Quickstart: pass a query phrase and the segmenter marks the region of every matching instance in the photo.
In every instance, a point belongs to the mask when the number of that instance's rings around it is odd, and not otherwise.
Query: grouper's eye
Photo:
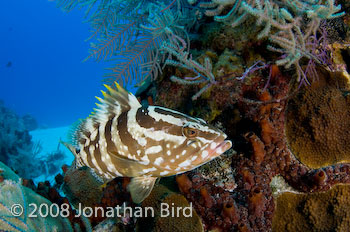
[[[196,129],[188,127],[189,126],[184,126],[182,129],[182,131],[183,135],[187,137],[188,138],[194,138],[196,137],[198,133]]]

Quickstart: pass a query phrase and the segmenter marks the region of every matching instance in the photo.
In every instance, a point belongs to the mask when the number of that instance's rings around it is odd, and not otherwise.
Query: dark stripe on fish
[[[109,119],[106,124],[105,129],[105,136],[107,147],[106,146],[107,153],[112,154],[118,154],[118,150],[113,141],[112,140],[111,130],[112,126],[113,119],[115,118],[115,115]]]
[[[122,155],[119,153],[117,148],[112,140],[111,129],[113,120],[115,116],[109,120],[106,124],[105,131],[105,136],[107,144],[107,152],[110,156],[112,162],[118,171],[121,172],[121,169],[124,169],[129,168],[130,165],[134,165],[136,164],[132,162],[138,162],[127,158],[127,156]],[[119,123],[123,123],[120,120],[119,122],[120,116],[115,120],[118,120],[118,124],[116,130],[117,128],[118,133],[120,132],[118,126],[119,128]],[[121,136],[121,133],[117,135]],[[123,162],[127,162],[126,164]]]
[[[90,144],[87,145],[89,146],[84,147],[84,151],[86,152],[87,156],[87,160],[90,165],[93,165],[89,167],[91,167],[97,170],[97,169],[93,162],[92,161],[92,157],[93,155],[96,160],[95,153],[94,155],[95,151],[99,148],[96,148],[96,143],[97,145],[99,137],[99,132],[98,125],[97,123],[93,123],[93,126],[97,132],[95,139],[96,140],[91,140],[91,136],[90,139]],[[90,154],[90,146],[94,147],[94,153],[92,154]]]
[[[86,154],[87,165],[91,168],[92,168],[96,169],[95,165],[92,163],[91,156],[89,149],[90,143],[89,145],[84,147],[84,149],[83,149]]]
[[[156,107],[155,107],[154,111],[157,113],[165,115],[169,115],[174,117],[177,118],[181,119],[184,118],[188,121],[190,122],[194,122],[203,124],[202,122],[197,119],[191,117],[182,113],[178,112],[171,111],[164,108]]]
[[[170,115],[177,118],[185,118],[187,121],[188,122],[198,123],[202,125],[202,126],[206,126],[210,129],[215,131],[216,129],[211,126],[207,124],[205,124],[199,120],[185,115],[182,115],[182,113],[178,113],[170,111],[169,111],[166,109],[156,107],[154,111],[161,114],[166,115]],[[213,134],[210,132],[205,131],[201,131],[201,137],[206,137],[206,139],[212,140],[216,138],[217,136],[217,134]],[[169,134],[172,134],[172,132],[170,129]]]
[[[96,141],[95,146],[94,154],[93,154],[96,161],[98,165],[101,169],[104,172],[108,172],[107,168],[105,164],[101,159],[100,144],[96,149],[96,144],[99,144],[98,141]],[[101,139],[100,137],[101,135],[99,129],[98,131],[98,135],[97,133],[96,139]]]
[[[123,175],[126,175],[121,171],[126,168],[126,167],[120,159],[124,157],[118,153],[118,150],[113,141],[112,140],[112,136],[111,132],[113,121],[116,116],[114,114],[107,122],[105,126],[105,138],[107,146],[106,148],[107,154],[105,155],[109,155],[111,162],[111,163],[115,168],[115,169]],[[108,169],[106,167],[107,172],[111,174],[113,176],[118,176],[117,173],[115,173],[108,171]]]
[[[141,127],[146,128],[150,128],[154,126],[155,124],[155,120],[147,114],[149,113],[148,108],[142,107],[138,109],[136,113],[136,121]]]
[[[85,163],[81,157],[81,155],[80,155],[76,158],[78,158],[78,162],[83,166],[89,166],[86,164]]]
[[[149,113],[148,109],[144,108],[140,108],[137,110],[136,117],[136,121],[141,127],[146,128],[154,128],[154,130],[159,131],[164,131],[169,134],[178,136],[182,136],[182,132],[178,128],[178,126],[169,123],[162,120],[157,122],[153,117],[149,116],[148,112]],[[141,111],[143,110],[144,112]]]
[[[121,142],[126,146],[128,147],[129,154],[132,155],[136,155],[138,150],[142,149],[141,146],[139,146],[137,141],[133,139],[133,138],[129,132],[128,131],[128,120],[127,118],[128,112],[123,112],[118,118],[118,123],[117,128]]]
[[[88,138],[90,138],[91,135],[90,131],[89,131],[85,129],[84,131],[83,129],[81,133]]]

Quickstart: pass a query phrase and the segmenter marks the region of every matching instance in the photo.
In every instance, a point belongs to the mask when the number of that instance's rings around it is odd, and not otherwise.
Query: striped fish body
[[[104,179],[109,180],[118,176],[129,177],[134,177],[128,187],[134,202],[139,203],[150,193],[157,177],[176,175],[193,169],[215,158],[227,150],[232,146],[231,141],[225,140],[227,136],[219,130],[207,124],[203,120],[194,118],[173,110],[157,106],[142,107],[136,97],[116,84],[116,90],[106,85],[108,92],[102,91],[105,99],[97,98],[101,103],[92,115],[82,121],[73,134],[74,145],[67,145],[75,156],[75,163],[76,167],[88,166]]]

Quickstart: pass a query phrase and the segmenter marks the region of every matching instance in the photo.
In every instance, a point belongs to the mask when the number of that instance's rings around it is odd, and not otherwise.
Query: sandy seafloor
[[[69,131],[71,127],[67,126],[65,127],[52,128],[44,129],[40,129],[29,132],[32,137],[32,141],[35,143],[40,141],[42,148],[41,152],[38,154],[38,158],[44,158],[48,154],[57,151],[59,148],[64,154],[64,159],[54,161],[56,166],[60,167],[65,164],[70,165],[74,159],[73,154],[63,145],[58,143],[60,140],[67,141],[67,136]],[[43,174],[33,179],[36,184],[43,181],[48,180],[53,183],[55,177],[58,173],[53,174],[55,175],[49,176]],[[60,169],[61,173],[63,171]]]

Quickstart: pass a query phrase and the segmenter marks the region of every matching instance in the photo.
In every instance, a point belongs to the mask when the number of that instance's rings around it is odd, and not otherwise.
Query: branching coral
[[[323,0],[318,1],[310,0],[299,1],[295,0],[290,1],[288,0],[279,1],[267,0],[213,0],[209,2],[200,3],[199,6],[206,10],[203,12],[208,16],[214,16],[215,21],[223,22],[234,27],[239,25],[248,19],[249,15],[255,17],[257,26],[263,26],[263,28],[257,36],[257,39],[267,38],[275,45],[269,45],[268,49],[282,54],[282,57],[275,64],[288,68],[294,65],[296,69],[298,82],[302,80],[307,81],[306,77],[299,63],[302,58],[306,58],[314,61],[319,64],[324,64],[312,53],[312,48],[307,44],[311,37],[315,37],[320,25],[322,19],[332,19],[338,17],[343,16],[344,12],[338,12],[342,9],[340,5],[335,5],[334,0]],[[221,15],[227,9],[229,10],[227,14]]]
[[[59,0],[57,4],[68,11],[77,6],[88,8],[86,14],[90,15],[89,20],[93,29],[92,38],[96,38],[96,43],[91,43],[92,48],[88,58],[94,57],[96,60],[109,59],[115,63],[107,75],[106,82],[117,82],[129,83],[133,81],[140,82],[148,78],[154,79],[159,75],[166,64],[187,69],[194,73],[195,77],[185,77],[171,76],[173,81],[183,84],[202,84],[202,89],[191,98],[196,99],[212,85],[216,83],[210,59],[206,57],[201,64],[194,60],[190,52],[190,43],[187,31],[196,20],[197,7],[189,7],[185,4],[198,4],[199,8],[204,10],[204,14],[209,17],[213,16],[215,20],[236,27],[250,18],[256,18],[256,25],[262,28],[257,35],[258,40],[268,38],[272,43],[267,48],[282,55],[275,63],[286,68],[295,67],[298,81],[308,84],[307,74],[314,72],[314,64],[325,64],[323,60],[315,54],[315,40],[324,49],[325,40],[316,37],[322,19],[331,19],[342,16],[343,12],[339,13],[341,5],[335,5],[334,0],[305,0],[301,1],[293,0],[276,1],[272,0],[230,0],[192,1],[175,0],[162,2],[157,0],[136,0],[132,1],[120,0]],[[303,58],[310,60],[307,71],[304,71],[300,63]],[[176,56],[176,60],[171,58]]]
[[[169,39],[169,43],[164,42],[161,49],[168,53],[172,56],[176,57],[177,61],[169,57],[165,62],[165,63],[173,66],[187,69],[193,72],[196,76],[192,77],[188,77],[180,78],[176,76],[172,76],[171,80],[178,83],[190,85],[195,84],[206,83],[206,86],[203,88],[196,94],[191,99],[195,100],[206,90],[213,84],[215,84],[215,78],[212,72],[212,64],[210,58],[206,57],[204,60],[204,65],[202,65],[193,59],[191,54],[188,52],[187,44],[183,39],[173,33],[170,41]]]

